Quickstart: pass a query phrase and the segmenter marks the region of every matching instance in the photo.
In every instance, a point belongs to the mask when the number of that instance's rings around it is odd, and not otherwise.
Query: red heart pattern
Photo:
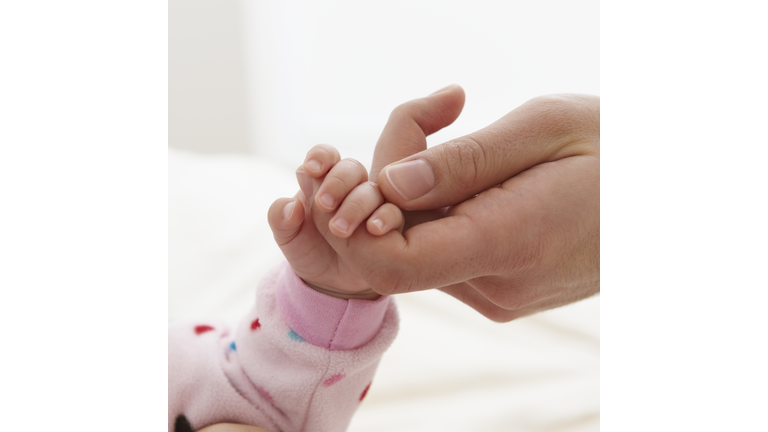
[[[214,330],[214,328],[208,325],[199,325],[194,328],[195,334],[199,335],[206,332]]]

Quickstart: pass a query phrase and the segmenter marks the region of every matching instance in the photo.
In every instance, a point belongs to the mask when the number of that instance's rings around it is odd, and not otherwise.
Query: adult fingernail
[[[297,170],[296,175],[299,185],[302,191],[308,202],[311,202],[312,197],[313,193],[313,180],[302,170]]]
[[[457,84],[451,84],[438,90],[434,92],[429,95],[430,96],[447,91],[453,88]]]
[[[430,165],[425,160],[419,159],[386,167],[386,176],[389,182],[392,186],[404,199],[409,201],[421,197],[433,188],[435,179],[434,174]]]
[[[344,233],[346,233],[349,227],[349,225],[348,221],[344,218],[337,218],[333,223],[334,226],[340,231]]]
[[[285,205],[283,209],[283,213],[284,219],[289,220],[292,215],[293,211],[295,207],[295,201],[292,201]]]

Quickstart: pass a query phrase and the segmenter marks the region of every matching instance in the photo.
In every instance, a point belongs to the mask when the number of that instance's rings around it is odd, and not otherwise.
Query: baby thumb
[[[268,212],[268,222],[276,242],[282,248],[290,243],[296,236],[299,232],[305,216],[304,207],[302,201],[303,195],[300,190],[295,198],[280,198],[273,202]]]

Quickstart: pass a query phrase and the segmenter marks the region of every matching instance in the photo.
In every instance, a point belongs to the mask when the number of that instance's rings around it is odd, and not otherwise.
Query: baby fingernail
[[[349,225],[348,221],[344,218],[337,218],[333,223],[334,226],[340,231],[344,233],[346,233],[349,227]]]
[[[311,171],[316,172],[320,170],[321,166],[319,162],[313,159],[305,163],[305,166]]]
[[[313,180],[302,170],[297,170],[296,172],[297,180],[302,191],[308,202],[311,200],[313,193]]]
[[[285,205],[283,209],[283,213],[284,219],[289,220],[292,215],[293,211],[295,207],[295,201],[292,201]]]
[[[426,194],[433,188],[435,180],[434,174],[431,167],[425,160],[421,159],[397,164],[386,167],[386,175],[389,182],[398,193],[406,200],[412,200],[420,197]]]
[[[334,204],[334,200],[332,196],[326,193],[321,196],[319,200],[322,205],[326,208],[328,209],[332,209]]]
[[[376,218],[372,220],[372,223],[375,225],[382,231],[384,230],[384,224],[382,220],[378,218]]]

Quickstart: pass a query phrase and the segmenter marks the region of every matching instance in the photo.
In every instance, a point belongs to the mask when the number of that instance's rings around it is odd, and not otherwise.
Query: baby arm
[[[272,271],[259,285],[256,304],[234,332],[229,332],[223,324],[214,322],[177,323],[171,326],[169,334],[169,430],[179,432],[195,430],[212,424],[227,422],[260,426],[270,430],[297,431],[312,430],[343,431],[368,390],[380,357],[393,340],[397,330],[397,315],[392,301],[371,291],[326,242],[320,231],[328,230],[327,211],[318,209],[301,191],[292,199],[278,199],[270,209],[268,217],[274,236],[289,262]],[[311,186],[321,191],[332,189],[333,196],[346,203],[347,196],[370,200],[369,194],[350,195],[368,178],[362,166],[350,161],[340,161],[336,149],[326,148],[331,159],[319,158],[325,173]],[[346,186],[329,188],[337,181]]]

